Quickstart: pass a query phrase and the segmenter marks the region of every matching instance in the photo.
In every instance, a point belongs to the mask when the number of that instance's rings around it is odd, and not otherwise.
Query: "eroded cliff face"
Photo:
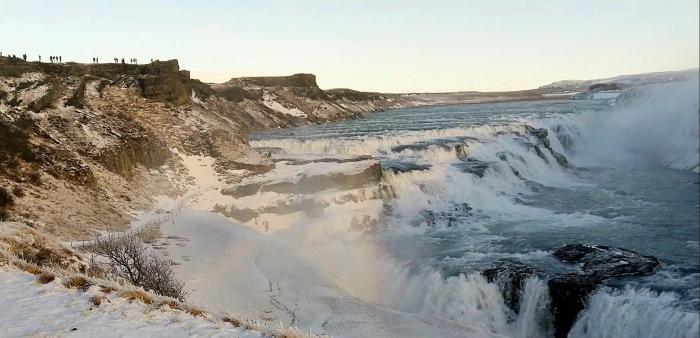
[[[214,157],[221,170],[244,169],[254,172],[266,171],[271,165],[249,146],[246,135],[252,131],[275,127],[286,127],[355,117],[365,113],[399,105],[398,96],[342,90],[324,92],[317,85],[313,74],[298,74],[282,77],[258,77],[233,79],[224,84],[212,85],[191,79],[188,71],[180,70],[177,60],[158,61],[145,65],[113,64],[54,64],[18,61],[0,57],[0,188],[8,192],[10,201],[0,206],[0,217],[32,220],[39,226],[65,239],[89,238],[96,230],[117,230],[123,228],[135,210],[151,207],[155,195],[177,195],[183,191],[178,179],[188,176],[181,159],[183,155],[202,155]]]

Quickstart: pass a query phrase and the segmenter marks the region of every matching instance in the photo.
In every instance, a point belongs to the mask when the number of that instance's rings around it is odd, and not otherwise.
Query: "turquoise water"
[[[654,275],[611,280],[605,296],[596,297],[594,301],[613,302],[624,296],[615,292],[631,287],[632,298],[648,299],[647,291],[658,296],[644,306],[658,306],[660,311],[697,312],[699,308],[699,202],[697,163],[697,129],[682,129],[697,120],[697,99],[690,96],[688,107],[678,106],[678,135],[660,156],[658,141],[625,137],[625,129],[605,130],[609,120],[630,114],[642,118],[664,119],[657,114],[641,114],[643,109],[654,109],[654,105],[628,106],[612,101],[572,100],[516,102],[399,109],[371,114],[361,119],[266,132],[252,136],[254,146],[279,149],[298,155],[309,153],[319,154],[369,155],[379,159],[385,168],[384,181],[394,189],[396,196],[387,206],[380,229],[373,235],[394,257],[417,269],[427,267],[439,270],[445,278],[476,272],[500,259],[508,258],[523,261],[549,274],[572,270],[571,266],[555,261],[547,251],[562,245],[576,242],[617,246],[656,256],[662,261],[662,268]],[[566,156],[570,166],[560,166],[551,155],[539,156],[532,146],[538,141],[530,136],[523,125],[547,129],[552,150]],[[668,121],[649,121],[647,135],[667,132],[653,128],[668,125]],[[655,102],[664,107],[667,88],[660,88]],[[627,320],[629,327],[639,326],[645,319],[641,316]],[[466,148],[466,155],[455,156],[455,146]],[[662,301],[662,291],[674,296],[673,301]],[[697,326],[680,334],[697,334]],[[403,164],[404,170],[395,170],[397,163]],[[682,317],[686,324],[695,317]],[[586,320],[594,321],[592,313]]]

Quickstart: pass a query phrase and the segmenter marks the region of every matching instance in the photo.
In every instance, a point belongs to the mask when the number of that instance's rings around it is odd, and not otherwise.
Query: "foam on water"
[[[638,290],[628,287],[623,290],[613,290],[606,288],[597,292],[590,298],[587,308],[582,314],[570,332],[569,337],[574,338],[594,337],[599,338],[624,338],[647,337],[690,338],[699,336],[700,316],[696,313],[679,310],[677,306],[679,299],[678,294],[667,292],[659,293],[645,289]]]
[[[584,207],[563,212],[547,205],[561,202],[548,200],[537,205],[544,192],[595,190],[595,183],[585,179],[588,168],[611,166],[625,169],[640,166],[661,166],[698,172],[699,140],[698,81],[688,81],[637,88],[624,94],[615,106],[603,109],[496,116],[489,120],[489,113],[479,117],[479,123],[456,123],[436,129],[420,130],[425,122],[385,131],[373,124],[366,133],[361,133],[362,121],[327,127],[320,126],[316,135],[312,128],[294,137],[282,133],[278,138],[267,135],[251,142],[255,147],[276,148],[296,156],[307,154],[370,155],[380,160],[390,160],[429,165],[428,169],[403,172],[384,171],[383,182],[392,188],[393,199],[385,202],[388,211],[375,217],[382,219],[383,238],[416,238],[414,244],[424,240],[434,247],[448,241],[447,235],[459,238],[458,248],[448,248],[462,255],[423,260],[413,257],[404,257],[389,250],[354,262],[356,237],[343,235],[349,228],[330,232],[328,223],[314,233],[316,243],[338,241],[327,246],[333,250],[312,251],[339,281],[338,285],[362,300],[394,310],[452,321],[480,328],[487,332],[516,337],[545,337],[553,335],[546,280],[530,278],[524,285],[520,311],[517,315],[506,306],[496,285],[488,283],[475,271],[447,274],[439,268],[447,263],[501,257],[508,244],[491,244],[515,232],[533,231],[536,240],[536,230],[611,226],[625,219],[593,213]],[[642,286],[628,287],[623,290],[602,289],[593,296],[571,332],[570,337],[689,337],[698,335],[698,315],[678,306],[679,294],[672,292],[657,293]],[[547,128],[548,140],[554,153],[547,150],[525,125]],[[576,235],[549,240],[560,245],[588,234],[587,230],[576,230]],[[447,214],[459,222],[431,221],[426,212]],[[555,153],[565,154],[573,166],[569,167],[559,164]],[[521,244],[537,257],[544,255],[535,245]],[[607,190],[598,193],[613,200],[615,194]],[[468,165],[486,166],[481,172],[473,168],[463,169]],[[644,209],[633,200],[631,210]],[[494,231],[505,228],[505,236]],[[511,256],[527,254],[507,252]],[[327,137],[335,133],[343,137]],[[455,119],[464,118],[453,113]]]
[[[683,82],[647,86],[633,89],[623,94],[612,111],[605,111],[592,114],[575,114],[555,117],[541,122],[557,136],[557,141],[568,140],[570,153],[579,165],[621,165],[626,166],[644,164],[662,165],[672,168],[697,172],[700,159],[700,147],[697,141],[700,136],[700,115],[698,99],[699,86],[697,79]]]

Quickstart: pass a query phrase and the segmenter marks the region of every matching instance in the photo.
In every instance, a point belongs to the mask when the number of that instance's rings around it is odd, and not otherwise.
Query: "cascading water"
[[[384,165],[383,183],[390,187],[393,198],[384,202],[380,225],[371,235],[371,242],[383,251],[379,258],[359,261],[372,276],[371,284],[354,267],[358,264],[333,264],[353,255],[353,240],[344,237],[334,251],[323,251],[324,264],[350,293],[368,302],[398,311],[464,324],[484,332],[517,337],[545,337],[553,335],[553,318],[545,276],[572,271],[573,267],[553,259],[548,250],[567,243],[583,242],[624,247],[660,257],[663,263],[659,273],[610,283],[593,294],[570,332],[570,337],[622,337],[645,336],[689,337],[698,335],[698,215],[698,80],[635,88],[623,94],[616,102],[590,100],[527,102],[405,109],[374,114],[364,119],[257,134],[254,147],[301,156],[313,154],[372,156]],[[517,312],[507,306],[497,285],[487,282],[478,272],[504,259],[523,261],[539,270],[540,277],[530,277],[523,285]]]
[[[697,141],[700,134],[700,106],[698,102],[698,80],[678,82],[634,88],[622,94],[613,110],[594,114],[569,115],[551,119],[548,126],[557,136],[557,141],[564,143],[572,143],[567,149],[573,153],[581,165],[660,165],[683,170],[691,170],[697,173],[700,160],[700,146]]]

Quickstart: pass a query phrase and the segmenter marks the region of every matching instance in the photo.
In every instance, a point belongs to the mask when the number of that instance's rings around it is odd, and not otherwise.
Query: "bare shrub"
[[[64,284],[65,287],[70,288],[74,288],[78,289],[82,291],[86,291],[92,284],[85,278],[81,276],[74,276],[67,280]]]
[[[14,199],[12,195],[5,187],[0,187],[0,207],[9,207],[13,205],[14,203]]]
[[[196,317],[199,316],[201,317],[205,317],[205,312],[202,310],[194,307],[190,307],[185,311],[189,314]]]
[[[34,275],[38,275],[42,273],[42,272],[37,266],[27,264],[24,270],[29,273]]]
[[[141,291],[124,291],[126,292],[122,293],[122,297],[128,300],[137,300],[142,302],[146,304],[150,304],[153,303],[153,298],[146,293]]]
[[[229,323],[235,327],[241,327],[244,325],[244,321],[237,317],[229,315],[225,316],[224,316],[222,320],[225,322]]]
[[[112,287],[113,286],[104,285],[100,285],[100,291],[106,294],[110,294],[112,292],[116,291],[116,288]]]
[[[0,221],[3,221],[9,219],[9,214],[8,209],[14,205],[14,199],[12,194],[4,187],[0,187]]]
[[[27,173],[27,175],[30,182],[35,185],[40,185],[41,183],[41,172],[38,171],[38,170],[34,170]]]
[[[102,296],[95,295],[90,298],[90,302],[92,302],[95,306],[99,306],[105,298],[106,297]]]
[[[180,303],[174,300],[167,300],[167,299],[160,302],[159,306],[162,307],[168,306],[172,309],[182,309],[182,307]]]
[[[176,279],[171,260],[164,259],[149,251],[138,235],[132,234],[124,235],[109,235],[96,238],[94,242],[89,248],[92,252],[108,259],[113,273],[127,280],[132,284],[161,295],[174,298],[183,301],[186,295],[183,282]]]
[[[45,284],[53,281],[54,279],[55,281],[55,275],[51,273],[45,273],[42,273],[38,276],[37,281],[42,284]]]
[[[13,195],[19,198],[21,198],[25,196],[25,193],[21,186],[14,186],[12,190]]]

